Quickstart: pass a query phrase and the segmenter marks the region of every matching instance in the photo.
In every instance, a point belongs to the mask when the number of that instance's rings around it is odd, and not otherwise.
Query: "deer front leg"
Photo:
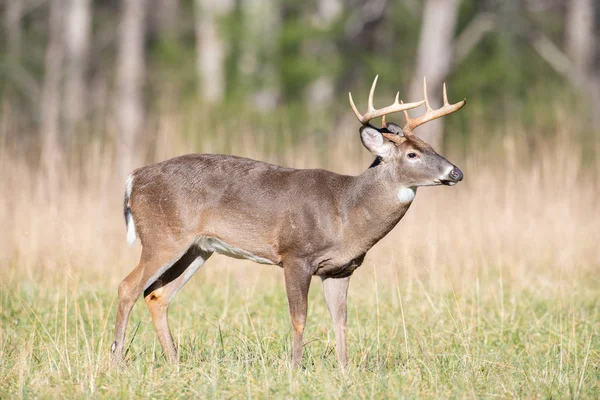
[[[293,368],[297,368],[301,365],[302,357],[302,341],[307,315],[307,300],[312,274],[306,264],[301,262],[284,263],[284,273],[286,289],[293,328],[292,357],[292,362]]]
[[[326,302],[332,319],[336,340],[336,349],[339,366],[343,372],[347,365],[346,329],[347,321],[347,293],[349,284],[350,276],[343,278],[322,278],[323,282],[323,286]]]

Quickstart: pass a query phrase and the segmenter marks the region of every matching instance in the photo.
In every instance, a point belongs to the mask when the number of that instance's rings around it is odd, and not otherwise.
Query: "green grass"
[[[290,368],[290,325],[281,271],[274,267],[265,267],[221,259],[215,264],[207,263],[174,300],[170,312],[172,330],[179,347],[182,361],[178,368],[170,366],[164,360],[144,301],[137,302],[128,327],[126,364],[117,370],[108,368],[116,301],[116,288],[119,277],[99,278],[92,274],[66,277],[51,274],[32,280],[13,270],[5,275],[0,287],[0,398],[125,397],[314,398],[451,397],[600,398],[600,291],[592,279],[556,281],[550,288],[526,290],[500,278],[502,272],[489,266],[483,280],[466,287],[457,281],[431,286],[427,281],[405,282],[401,270],[380,275],[370,259],[354,275],[349,296],[348,340],[350,367],[346,376],[337,370],[333,335],[319,280],[315,279],[311,288],[302,370],[294,371]]]

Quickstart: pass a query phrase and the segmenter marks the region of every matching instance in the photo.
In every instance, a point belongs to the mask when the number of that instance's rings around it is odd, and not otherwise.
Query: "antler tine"
[[[407,110],[404,110],[403,113],[406,120],[406,123],[403,129],[404,134],[409,135],[413,134],[412,133],[410,129],[407,129],[407,127],[411,124],[412,120],[409,115]],[[401,103],[403,103],[402,100]]]
[[[443,98],[444,106],[449,105],[448,97],[447,96],[447,91],[446,84],[444,81],[443,86]]]
[[[349,99],[350,105],[354,113],[362,125],[367,125],[372,119],[385,116],[385,115],[410,109],[415,108],[425,103],[425,100],[418,102],[404,104],[403,102],[399,102],[399,91],[397,94],[394,102],[392,105],[379,109],[375,109],[373,103],[374,93],[378,79],[378,74],[375,78],[371,87],[368,99],[368,111],[363,115],[361,115],[356,106],[353,100],[351,93],[349,93]]]
[[[407,110],[404,110],[403,113],[407,122],[407,123],[411,121],[411,118],[410,118]],[[401,101],[401,104],[403,104],[403,101]]]
[[[397,92],[394,103],[392,104],[397,105],[403,104],[402,103],[399,99],[399,92]],[[384,128],[386,127],[386,116],[384,115],[382,116],[381,127]],[[407,112],[405,111],[404,111],[405,113]]]
[[[446,84],[443,85],[443,99],[444,105],[440,108],[435,110],[430,107],[427,94],[426,80],[424,78],[424,90],[425,102],[427,110],[425,114],[420,117],[412,119],[408,117],[408,114],[405,110],[405,115],[407,122],[403,129],[405,134],[411,134],[413,129],[425,123],[460,110],[466,103],[466,99],[454,104],[450,104],[448,100]]]
[[[368,100],[368,108],[367,112],[369,113],[370,112],[375,111],[373,103],[374,92],[377,84],[378,76],[377,74],[376,77],[375,77],[370,90]]]
[[[427,111],[428,112],[432,110],[432,108],[431,108],[428,100],[427,87],[426,77],[424,77],[423,83],[423,87],[425,103]]]
[[[349,100],[351,107],[351,108],[358,119],[362,122],[363,117],[358,110],[353,101],[353,99],[350,91],[349,93]]]

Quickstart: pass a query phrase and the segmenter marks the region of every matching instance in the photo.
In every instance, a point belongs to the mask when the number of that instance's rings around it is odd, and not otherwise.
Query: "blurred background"
[[[3,224],[0,243],[1,264],[32,272],[67,265],[77,270],[119,268],[118,277],[135,264],[135,255],[126,248],[121,206],[124,177],[134,168],[184,153],[211,152],[241,155],[296,168],[327,168],[339,173],[360,174],[373,158],[359,143],[358,124],[348,105],[347,93],[351,90],[360,110],[365,109],[368,90],[375,75],[380,74],[374,105],[381,107],[392,103],[396,90],[404,101],[422,100],[422,77],[427,76],[430,97],[435,106],[441,100],[442,82],[448,82],[450,102],[468,98],[465,110],[419,129],[418,133],[465,172],[465,182],[453,189],[424,189],[399,230],[411,231],[410,237],[397,231],[380,255],[398,254],[403,263],[421,251],[427,265],[449,264],[462,277],[462,268],[509,265],[580,268],[595,271],[600,261],[592,238],[597,237],[600,133],[600,4],[593,0],[304,0],[5,0],[0,3],[2,30],[0,47],[0,218]],[[457,206],[448,208],[448,198]]]
[[[0,398],[25,397],[115,397],[206,396],[219,390],[222,397],[346,398],[452,397],[598,398],[600,310],[600,1],[591,0],[0,0]],[[375,108],[391,104],[397,91],[405,102],[423,99],[422,77],[427,76],[429,98],[435,107],[441,101],[443,81],[447,82],[450,101],[469,100],[465,109],[414,131],[464,172],[465,180],[453,187],[420,188],[410,210],[397,227],[370,251],[350,284],[348,342],[352,368],[349,380],[335,374],[334,340],[319,281],[311,286],[305,345],[306,370],[293,379],[287,366],[290,328],[281,269],[215,255],[174,299],[170,321],[185,364],[174,374],[154,362],[162,357],[144,301],[135,307],[129,332],[131,368],[116,374],[107,369],[118,284],[138,263],[141,246],[127,247],[123,210],[124,177],[140,166],[191,152],[234,154],[294,168],[324,168],[338,173],[360,175],[374,159],[360,143],[357,121],[348,104],[349,91],[362,112],[375,74],[379,74]],[[387,119],[404,124],[399,113]]]

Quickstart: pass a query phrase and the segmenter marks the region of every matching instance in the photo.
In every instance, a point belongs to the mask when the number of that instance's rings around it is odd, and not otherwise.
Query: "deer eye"
[[[417,154],[413,152],[409,153],[407,155],[408,158],[413,159],[417,157]]]

